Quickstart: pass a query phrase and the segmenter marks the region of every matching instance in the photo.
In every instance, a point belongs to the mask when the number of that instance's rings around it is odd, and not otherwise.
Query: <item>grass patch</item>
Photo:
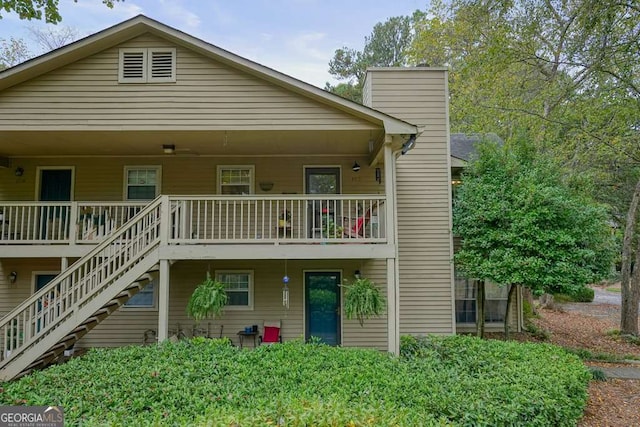
[[[606,335],[607,335],[631,344],[640,346],[640,337],[638,336],[630,335],[626,334],[622,334],[620,330],[615,329],[613,330],[607,331]]]
[[[621,288],[619,287],[607,287],[606,290],[610,292],[621,293]]]
[[[576,357],[552,345],[479,340],[474,337],[455,337],[403,338],[403,357],[395,357],[373,350],[333,347],[295,342],[265,346],[250,351],[238,349],[218,340],[196,339],[154,346],[91,350],[85,356],[3,385],[4,392],[0,394],[0,405],[62,405],[68,425],[218,425],[223,426],[284,425],[288,426],[331,425],[377,426],[382,425],[494,425],[563,426],[576,425],[586,403],[588,382],[592,375]]]
[[[583,360],[590,361],[600,361],[616,363],[617,362],[622,362],[625,360],[634,360],[639,359],[638,356],[632,355],[631,354],[619,356],[614,354],[599,352],[593,352],[587,349],[579,348],[566,348],[567,351],[577,356]]]
[[[605,373],[605,372],[598,368],[593,368],[593,366],[590,370],[592,377],[593,381],[607,381],[607,377]]]

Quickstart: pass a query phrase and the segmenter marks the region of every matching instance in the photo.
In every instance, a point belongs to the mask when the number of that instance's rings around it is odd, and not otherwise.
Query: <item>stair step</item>
[[[84,323],[79,326],[73,329],[70,333],[71,334],[76,334],[82,331],[88,332],[91,329]]]
[[[125,297],[130,298],[138,292],[131,288],[127,288],[127,289],[119,293],[114,299],[119,299],[117,298]],[[138,289],[137,286],[135,289]]]
[[[61,339],[60,342],[62,343],[66,343],[69,341],[73,340],[73,342],[72,344],[78,341],[83,334],[81,335],[73,334],[69,334]]]

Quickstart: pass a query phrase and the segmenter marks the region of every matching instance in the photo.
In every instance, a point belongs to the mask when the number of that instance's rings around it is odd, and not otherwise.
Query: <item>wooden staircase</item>
[[[83,336],[114,312],[152,280],[158,270],[162,204],[159,197],[129,220],[112,235],[0,320],[0,346],[3,350],[0,356],[0,380],[11,380],[53,363],[69,348]]]

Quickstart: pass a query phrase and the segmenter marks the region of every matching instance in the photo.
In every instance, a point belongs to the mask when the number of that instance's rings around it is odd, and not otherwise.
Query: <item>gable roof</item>
[[[452,157],[468,162],[476,153],[476,144],[484,140],[493,141],[502,144],[502,139],[494,133],[480,134],[474,134],[454,133],[450,135],[450,153]]]
[[[323,90],[270,68],[237,55],[147,17],[142,14],[65,46],[0,72],[0,91],[41,75],[124,42],[145,33],[151,33],[210,58],[301,95],[365,120],[383,124],[387,134],[399,134],[408,135],[417,133],[416,126],[371,108],[359,104]]]

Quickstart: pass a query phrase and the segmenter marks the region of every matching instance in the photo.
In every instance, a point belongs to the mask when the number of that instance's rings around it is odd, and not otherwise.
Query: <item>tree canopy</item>
[[[325,89],[357,102],[362,102],[362,89],[367,67],[380,66],[399,66],[406,65],[406,50],[412,41],[411,18],[401,16],[390,18],[383,23],[377,23],[374,27],[371,35],[365,38],[365,45],[362,51],[347,47],[343,47],[336,50],[334,56],[329,63],[329,71],[331,75],[344,82],[334,86],[327,83]]]
[[[15,12],[22,20],[41,20],[44,18],[45,22],[56,24],[61,22],[62,18],[59,12],[59,0],[0,0],[0,11]],[[101,2],[111,9],[115,3],[121,0],[102,0]],[[76,3],[78,0],[74,0]]]
[[[538,292],[571,290],[604,278],[609,274],[612,260],[612,236],[606,210],[583,195],[571,189],[563,180],[562,170],[546,157],[535,154],[530,144],[520,142],[523,146],[507,145],[503,146],[490,142],[479,144],[479,157],[470,164],[456,193],[453,212],[454,233],[462,238],[462,249],[455,255],[456,266],[470,277],[488,280],[502,285],[519,284]]]

